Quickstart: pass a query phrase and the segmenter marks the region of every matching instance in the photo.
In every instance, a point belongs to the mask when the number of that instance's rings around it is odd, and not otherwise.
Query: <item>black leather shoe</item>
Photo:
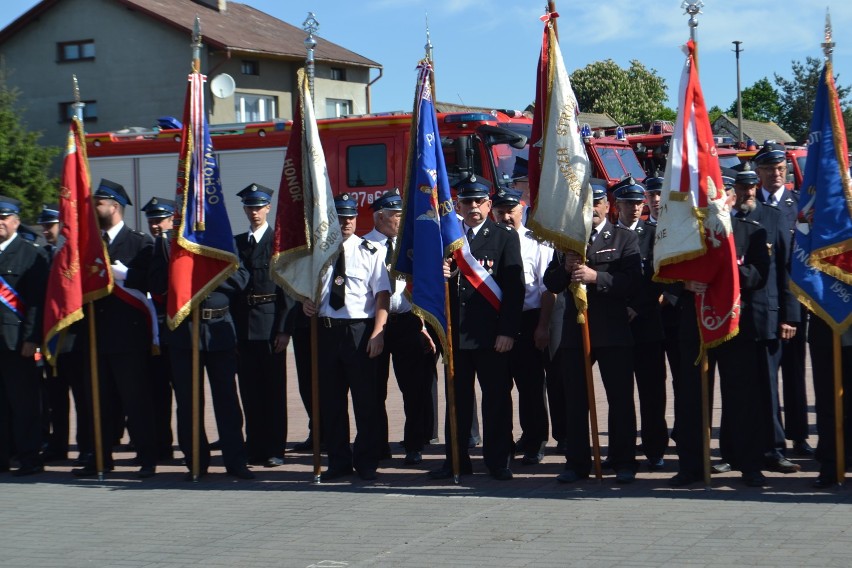
[[[814,447],[813,449],[807,441],[802,441],[798,442],[794,442],[792,448],[792,454],[799,457],[813,457],[815,453]]]
[[[192,472],[187,472],[184,476],[184,481],[190,482],[195,481]],[[199,482],[203,477],[207,475],[207,470],[203,470],[199,472],[198,478]]]
[[[246,466],[241,466],[236,468],[227,468],[226,471],[227,474],[240,479],[247,480],[251,480],[256,478],[255,474],[250,471]]]
[[[263,465],[268,468],[277,467],[284,465],[283,459],[276,457],[269,457]]]
[[[80,468],[72,470],[72,474],[77,477],[87,477],[96,476],[98,472],[95,465],[87,464]],[[113,470],[113,466],[105,466],[104,473],[109,472]]]
[[[759,471],[754,471],[750,472],[744,472],[742,475],[742,479],[746,486],[751,487],[764,487],[766,484],[766,477]]]
[[[72,465],[76,467],[82,467],[94,461],[94,458],[92,454],[88,452],[84,453],[80,453],[77,458],[73,461]]]
[[[521,461],[522,465],[532,465],[539,464],[543,460],[544,456],[543,452],[540,451],[538,452],[525,453]]]
[[[144,479],[150,478],[156,475],[156,470],[155,466],[143,466],[137,471],[136,476],[137,478]]]
[[[663,458],[659,458],[655,459],[648,459],[648,465],[649,471],[655,472],[656,471],[662,471],[665,467],[665,462]]]
[[[566,470],[561,473],[556,478],[557,482],[565,484],[574,483],[580,480],[588,478],[588,475],[581,475],[573,470]]]
[[[695,475],[685,472],[680,472],[668,480],[668,485],[671,487],[681,487],[693,484],[698,482],[702,480],[702,476]]]
[[[623,469],[616,472],[615,481],[620,484],[629,484],[634,482],[636,477],[634,471],[626,469]]]
[[[357,474],[360,479],[367,481],[372,481],[377,479],[377,474],[376,470],[370,469],[368,470],[358,470]]]
[[[293,447],[291,451],[296,452],[308,452],[312,451],[313,447],[313,441],[311,437],[308,438],[301,442],[296,443]]]
[[[428,477],[433,480],[440,480],[453,478],[452,466],[446,463],[439,468],[432,470],[427,473]],[[468,475],[472,474],[472,468],[467,468],[461,467],[459,474],[462,475]]]
[[[513,474],[509,468],[501,468],[503,469],[491,470],[490,475],[496,480],[500,481],[504,481],[513,479]]]
[[[43,463],[55,462],[59,461],[63,461],[67,460],[67,452],[58,452],[50,450],[45,450],[41,455],[41,459]]]
[[[801,466],[792,462],[783,456],[775,456],[771,457],[768,457],[766,461],[766,469],[773,471],[787,474],[788,473],[795,473],[801,471]]]
[[[343,477],[350,476],[354,471],[350,468],[346,469],[329,469],[324,472],[320,474],[320,482],[326,482],[341,478]]]
[[[819,489],[831,488],[837,485],[837,480],[835,475],[831,474],[820,474],[812,483],[812,487]]]
[[[711,467],[711,473],[718,474],[722,474],[730,472],[732,469],[729,463],[725,462],[718,462]]]
[[[18,477],[26,476],[44,472],[44,466],[40,464],[33,464],[31,465],[26,465],[22,466],[15,470],[12,474],[13,476]]]
[[[421,451],[414,451],[410,452],[407,452],[404,461],[404,465],[417,465],[421,463],[423,459]]]

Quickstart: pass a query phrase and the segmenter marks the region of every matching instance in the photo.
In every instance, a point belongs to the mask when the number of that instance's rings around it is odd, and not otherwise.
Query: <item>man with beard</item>
[[[109,296],[94,302],[102,424],[102,446],[104,453],[104,466],[107,471],[112,469],[111,444],[117,434],[109,427],[115,424],[118,409],[108,402],[117,395],[128,421],[127,425],[141,466],[137,474],[141,479],[154,476],[157,457],[150,388],[148,382],[148,364],[152,346],[151,318],[145,295],[148,290],[148,271],[153,249],[153,241],[149,235],[128,228],[124,222],[125,207],[133,205],[122,185],[103,178],[93,195],[97,216],[112,266],[115,288]],[[94,458],[81,468],[73,471],[75,476],[93,476],[97,474]]]
[[[751,308],[753,319],[749,326],[753,328],[760,356],[758,360],[767,421],[765,430],[766,440],[766,468],[784,473],[798,472],[800,467],[784,457],[785,435],[780,419],[778,384],[778,369],[781,362],[781,339],[790,337],[795,331],[800,318],[800,305],[788,287],[786,260],[789,256],[791,237],[788,230],[784,230],[781,212],[776,208],[765,205],[756,199],[759,177],[751,170],[743,170],[736,175],[734,187],[736,202],[732,213],[737,218],[750,220],[759,223],[766,231],[769,256],[769,276],[766,286],[752,293]]]
[[[609,461],[616,472],[616,482],[624,484],[634,482],[637,466],[635,454],[636,424],[633,389],[633,337],[629,326],[627,304],[628,297],[640,281],[642,272],[641,257],[636,234],[628,229],[612,225],[606,218],[609,205],[605,185],[593,182],[593,226],[586,252],[586,264],[578,253],[572,252],[555,255],[544,276],[544,283],[552,293],[564,292],[566,297],[561,348],[563,365],[562,375],[565,386],[567,427],[565,469],[556,479],[561,483],[574,483],[589,476],[592,466],[589,426],[589,412],[581,324],[577,323],[578,312],[568,287],[571,283],[586,284],[588,303],[587,311],[592,363],[597,361],[609,403]]]

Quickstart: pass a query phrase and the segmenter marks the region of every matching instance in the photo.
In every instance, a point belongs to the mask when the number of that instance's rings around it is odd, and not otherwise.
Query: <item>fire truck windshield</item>
[[[596,150],[606,171],[606,177],[609,179],[619,179],[629,174],[635,178],[640,179],[644,179],[646,175],[637,159],[633,150],[629,147],[608,147],[601,145],[597,145]]]

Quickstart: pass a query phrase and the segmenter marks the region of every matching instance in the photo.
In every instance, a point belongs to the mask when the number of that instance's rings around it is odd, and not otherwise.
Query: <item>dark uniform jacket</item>
[[[450,295],[454,337],[454,344],[460,349],[492,349],[497,336],[519,337],[524,295],[524,274],[518,234],[513,229],[486,218],[470,245],[471,254],[491,272],[502,292],[502,302],[498,313],[482,294],[460,273],[457,278],[450,278]]]
[[[33,243],[22,238],[18,235],[0,255],[0,275],[17,294],[22,301],[24,310],[22,319],[6,306],[0,307],[0,323],[2,323],[2,349],[20,351],[22,344],[26,341],[40,345],[42,341],[42,313],[48,274],[48,260],[45,251]]]
[[[209,294],[197,309],[202,310],[219,310],[228,309],[225,313],[208,319],[202,318],[200,322],[199,349],[203,351],[220,351],[231,350],[236,347],[236,333],[230,306],[238,294],[245,289],[250,275],[241,262],[239,269]],[[150,285],[152,294],[167,295],[169,283],[169,247],[156,247],[149,272]],[[189,314],[179,326],[169,334],[169,345],[172,349],[192,349],[191,332],[192,314]]]
[[[787,229],[790,238],[795,230],[795,225],[798,214],[798,193],[785,188],[783,192],[780,200],[776,207],[781,214],[782,220],[781,226]],[[762,187],[756,191],[757,200],[762,204],[765,204]]]
[[[801,310],[798,302],[788,286],[787,269],[787,261],[790,251],[791,236],[783,225],[784,221],[781,210],[757,202],[755,210],[747,214],[746,219],[758,223],[766,232],[766,244],[769,257],[769,274],[766,286],[752,292],[751,307],[754,313],[756,340],[776,339],[779,323],[799,322]]]
[[[746,338],[756,339],[758,335],[758,328],[764,325],[757,315],[761,312],[754,309],[754,295],[762,294],[761,290],[766,286],[770,271],[770,260],[767,244],[767,233],[765,228],[755,221],[745,218],[734,218],[732,221],[738,265],[741,295],[740,335]]]
[[[640,219],[634,231],[637,236],[641,258],[642,276],[634,291],[630,293],[628,304],[638,315],[629,323],[636,343],[645,343],[662,341],[664,337],[664,330],[660,303],[659,298],[664,288],[662,284],[653,281],[654,272],[653,251],[655,238],[656,224]]]
[[[599,232],[593,243],[587,249],[587,265],[598,273],[596,284],[587,286],[589,332],[592,347],[625,346],[634,344],[627,317],[628,296],[641,280],[642,265],[637,236],[633,231],[612,225],[608,220],[599,227]],[[564,291],[566,295],[563,325],[562,348],[582,348],[582,327],[576,323],[577,309],[568,287],[570,278],[564,267],[564,254],[557,253],[544,275],[544,283],[549,290],[557,294]]]
[[[113,293],[106,297],[95,301],[97,348],[101,353],[118,353],[143,350],[149,351],[151,347],[150,316],[120,299]],[[125,287],[136,289],[143,293],[148,293],[148,273],[153,250],[153,240],[149,235],[130,229],[126,224],[110,243],[108,249],[110,262],[121,261],[128,269]]]
[[[285,333],[285,320],[288,312],[295,304],[272,279],[270,275],[270,262],[272,254],[273,231],[270,226],[264,233],[260,241],[254,245],[250,245],[248,241],[249,233],[242,233],[235,237],[239,257],[249,274],[249,282],[245,289],[237,295],[231,307],[239,341],[254,340],[270,341],[278,334]]]

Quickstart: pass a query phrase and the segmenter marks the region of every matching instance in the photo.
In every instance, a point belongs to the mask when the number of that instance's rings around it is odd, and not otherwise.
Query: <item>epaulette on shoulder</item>
[[[762,225],[756,220],[748,218],[734,217],[737,221],[749,224],[760,227]]]
[[[367,240],[362,238],[362,241],[361,246],[367,250],[372,254],[376,254],[377,250],[376,246],[371,243],[371,242]]]
[[[619,224],[613,224],[613,225],[616,229],[625,231],[632,232],[632,231],[630,228],[622,226]]]
[[[512,227],[506,224],[499,222],[498,222],[494,224],[496,225],[496,226],[508,231],[511,232],[515,229]]]

